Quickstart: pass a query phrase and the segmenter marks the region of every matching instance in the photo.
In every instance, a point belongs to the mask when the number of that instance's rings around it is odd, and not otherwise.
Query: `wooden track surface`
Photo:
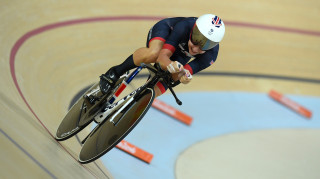
[[[1,0],[0,5],[0,44],[1,79],[0,83],[1,149],[1,178],[49,178],[69,178],[73,177],[88,178],[105,178],[112,177],[100,161],[86,165],[81,165],[76,161],[80,146],[74,137],[66,142],[57,143],[52,137],[65,113],[72,98],[79,90],[95,82],[100,74],[105,72],[109,67],[120,63],[136,49],[145,45],[147,32],[156,21],[164,17],[183,16],[198,16],[204,13],[214,13],[222,17],[226,24],[226,35],[222,43],[218,59],[214,66],[204,71],[211,74],[211,76],[196,75],[190,85],[177,87],[177,91],[236,91],[267,92],[271,89],[275,89],[283,93],[316,96],[320,96],[320,2],[315,0],[299,1],[275,1],[271,0],[254,1],[246,0],[241,2],[230,0],[215,2],[200,0],[196,2],[188,0],[184,1],[102,1],[96,0],[81,2],[73,0],[65,1],[35,1],[37,0],[19,1]],[[217,75],[217,73],[232,74],[231,76]]]

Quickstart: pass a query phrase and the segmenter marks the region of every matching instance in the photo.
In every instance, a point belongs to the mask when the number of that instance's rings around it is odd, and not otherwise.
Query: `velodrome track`
[[[188,135],[197,137],[197,131],[204,131],[202,138],[186,139],[178,137],[186,147],[170,161],[177,165],[163,171],[156,158],[151,171],[146,166],[140,175],[145,177],[164,173],[170,177],[184,178],[196,176],[226,178],[256,178],[260,175],[272,173],[274,177],[307,178],[318,178],[319,155],[320,143],[318,139],[320,135],[319,129],[320,63],[320,27],[319,23],[320,5],[319,1],[291,2],[277,2],[276,6],[271,1],[245,1],[239,2],[231,0],[220,2],[193,1],[173,2],[168,3],[148,1],[93,1],[80,3],[76,1],[61,2],[32,0],[27,2],[7,1],[0,1],[1,26],[0,30],[1,78],[0,96],[1,122],[1,178],[120,178],[117,167],[111,163],[118,159],[119,151],[115,150],[108,154],[109,162],[105,167],[101,160],[83,166],[76,161],[81,147],[75,138],[59,143],[54,140],[53,136],[73,97],[82,89],[95,82],[100,74],[106,71],[109,66],[118,64],[136,49],[144,45],[147,32],[152,25],[161,18],[175,16],[198,16],[207,12],[212,12],[221,16],[227,24],[227,31],[217,62],[203,73],[195,77],[190,85],[175,88],[184,99],[184,106],[180,108],[195,117],[195,123],[190,129]],[[271,89],[276,89],[312,109],[313,117],[308,120],[263,98]],[[262,110],[256,102],[260,100],[263,107],[277,112],[279,116],[271,116],[272,121],[254,113],[235,113],[240,109],[252,111]],[[246,127],[248,120],[228,120],[229,113],[240,114],[241,119],[266,120],[255,127]],[[217,127],[212,129],[215,133],[206,132],[206,127],[196,123],[206,117],[212,117]],[[151,125],[144,122],[128,139],[142,144],[147,142],[134,136],[142,133]],[[194,96],[203,101],[202,94],[211,96],[213,102],[196,108],[192,104],[198,104]],[[229,172],[258,163],[255,172]],[[154,146],[146,146],[156,157],[171,153],[177,146],[163,153],[152,148]],[[207,166],[216,173],[211,173],[207,170],[195,170],[190,174],[191,163],[200,166]],[[137,159],[125,168],[128,174],[136,166],[142,166]],[[248,158],[242,158],[244,145],[254,145],[247,154]],[[280,147],[286,155],[279,155],[277,160],[271,162],[268,158],[277,154]],[[220,165],[215,164],[217,157],[231,158]],[[203,111],[218,108],[221,112],[207,114]],[[238,140],[244,141],[231,151],[230,146]],[[258,157],[255,149],[270,151]],[[170,104],[173,100],[166,94],[161,98]],[[158,114],[151,110],[147,120]],[[272,125],[276,119],[283,120],[279,125]],[[299,151],[300,157],[289,151]],[[289,166],[276,169],[269,166]],[[267,129],[277,128],[276,133]],[[85,130],[79,137],[84,137]],[[167,140],[164,135],[160,140]],[[206,152],[208,148],[215,149]]]

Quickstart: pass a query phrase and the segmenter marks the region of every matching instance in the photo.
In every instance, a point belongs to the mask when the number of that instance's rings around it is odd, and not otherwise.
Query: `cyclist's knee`
[[[149,48],[148,51],[147,57],[146,60],[145,64],[146,63],[155,63],[159,55],[160,51],[161,50]]]

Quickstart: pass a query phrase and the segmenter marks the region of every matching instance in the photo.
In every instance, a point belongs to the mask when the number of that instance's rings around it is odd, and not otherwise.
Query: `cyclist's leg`
[[[154,89],[155,94],[155,98],[162,95],[163,94],[159,88],[160,87],[155,86]]]
[[[160,21],[153,26],[149,31],[147,36],[146,47],[143,47],[138,49],[121,64],[117,66],[114,67],[114,71],[119,75],[121,75],[127,71],[141,65],[141,63],[149,64],[151,63],[155,63],[161,50],[164,43],[169,35],[171,30],[168,24],[165,20],[161,21]]]
[[[151,63],[155,63],[164,43],[164,41],[156,39],[154,39],[149,43],[148,47],[144,47],[140,48],[134,52],[133,57],[134,63],[136,66],[140,66],[141,63],[149,64]]]
[[[165,93],[167,89],[166,85],[160,82],[159,82],[155,85],[154,89],[155,93],[155,97],[157,97]]]
[[[166,84],[162,82],[158,82],[155,86],[154,89],[155,93],[155,97],[157,97],[165,93],[168,88]],[[172,78],[174,81],[178,81],[180,77],[179,78],[179,74],[172,74]],[[174,86],[172,87],[174,87],[180,84],[179,82],[178,84],[177,84]]]
[[[162,40],[155,39],[151,41],[147,47],[143,47],[138,49],[131,55],[122,63],[119,65],[112,67],[110,71],[112,71],[113,70],[116,76],[120,76],[126,72],[136,67],[141,65],[141,63],[149,64],[151,63],[155,63],[160,51],[161,50],[164,43]]]
[[[163,20],[157,23],[150,29],[148,34],[146,43],[146,47],[138,49],[133,55],[135,65],[139,65],[142,63],[148,64],[151,63],[155,63],[164,44],[171,31],[170,27],[169,27],[167,21]]]
[[[131,55],[121,64],[117,66],[115,66],[108,70],[106,74],[101,75],[100,86],[102,93],[106,93],[112,89],[115,82],[119,77],[120,76],[127,71],[141,65],[141,63],[149,64],[150,63],[155,63],[157,58],[164,43],[170,32],[170,27],[163,21],[159,21],[155,26],[151,28],[148,34],[147,42],[146,47],[143,47],[138,49]],[[113,77],[115,78],[110,78]]]
[[[164,43],[163,41],[156,39],[155,39],[150,42],[149,47],[143,47],[138,49],[121,64],[117,66],[115,66],[109,69],[105,74],[101,75],[100,79],[100,87],[101,91],[105,94],[113,88],[114,84],[122,74],[136,67],[141,65],[141,63],[149,64],[150,63],[155,63],[161,49]]]

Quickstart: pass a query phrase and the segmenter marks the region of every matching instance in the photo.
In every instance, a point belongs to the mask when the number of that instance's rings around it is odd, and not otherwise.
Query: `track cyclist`
[[[142,63],[147,64],[158,62],[163,70],[167,70],[171,73],[174,80],[186,84],[190,82],[193,75],[210,66],[216,61],[219,50],[219,43],[223,38],[225,31],[225,26],[221,18],[212,14],[204,14],[198,18],[194,17],[177,17],[164,19],[156,23],[150,30],[148,34],[146,46],[138,49],[122,63],[109,69],[106,73],[100,76],[100,89],[103,94],[109,93],[114,87],[116,82],[122,74],[138,66]],[[160,82],[155,87],[156,96],[163,94],[168,87]]]

